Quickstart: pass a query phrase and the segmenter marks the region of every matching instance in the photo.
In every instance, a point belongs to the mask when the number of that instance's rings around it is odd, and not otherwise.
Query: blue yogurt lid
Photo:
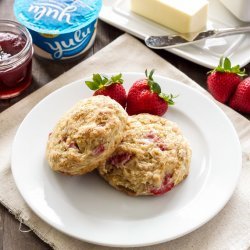
[[[28,28],[37,32],[48,34],[60,34],[72,32],[81,28],[91,23],[97,18],[101,8],[102,4],[102,0],[24,0],[15,0],[14,7],[14,12],[17,19],[21,23]]]

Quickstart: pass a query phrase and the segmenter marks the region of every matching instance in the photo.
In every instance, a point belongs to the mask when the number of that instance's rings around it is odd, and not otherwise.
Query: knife
[[[226,28],[209,30],[201,32],[196,35],[193,35],[193,33],[180,35],[157,36],[150,36],[145,38],[145,42],[148,47],[155,49],[161,49],[172,48],[187,45],[193,44],[206,39],[211,38],[215,38],[227,36],[249,32],[250,32],[250,26],[244,26],[242,27]],[[189,37],[194,37],[194,38],[190,40],[186,38]]]

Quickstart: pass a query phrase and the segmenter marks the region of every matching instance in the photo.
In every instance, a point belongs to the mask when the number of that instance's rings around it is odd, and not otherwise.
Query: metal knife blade
[[[145,38],[145,42],[148,47],[155,49],[162,49],[171,48],[192,44],[204,40],[208,38],[214,38],[233,35],[238,34],[249,32],[250,32],[250,26],[246,26],[242,27],[228,28],[221,29],[217,29],[204,31],[199,33],[191,40],[184,38],[190,36],[189,34],[184,34],[184,36],[179,35],[157,36],[150,36]]]

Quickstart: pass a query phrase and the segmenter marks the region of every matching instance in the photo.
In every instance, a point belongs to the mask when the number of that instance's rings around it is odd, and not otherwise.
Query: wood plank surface
[[[33,60],[33,80],[32,85],[19,96],[9,100],[0,100],[0,112],[6,109],[23,98],[74,66],[82,60],[84,60],[97,52],[123,33],[123,32],[99,20],[96,40],[94,45],[88,53],[85,58],[70,62],[65,63],[59,62],[53,62],[53,67],[44,60],[34,57]],[[21,250],[34,249],[38,250],[46,249],[50,249],[48,245],[43,242],[32,232],[24,233],[19,231],[19,222],[9,213],[7,209],[0,205],[0,250]],[[174,65],[183,72],[206,89],[206,73],[208,69],[174,55],[166,51],[161,51],[159,50],[155,52]],[[13,4],[14,0],[0,0],[0,19],[10,19],[15,20],[13,13]],[[250,63],[245,67],[248,74],[250,74]],[[27,230],[26,226],[22,226],[22,230]]]

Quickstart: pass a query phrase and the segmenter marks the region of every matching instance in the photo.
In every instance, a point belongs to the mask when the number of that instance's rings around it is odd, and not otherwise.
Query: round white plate
[[[95,173],[91,173],[80,177],[68,177],[54,172],[49,168],[45,156],[45,151],[48,135],[61,115],[80,99],[89,97],[93,94],[85,85],[83,80],[72,83],[50,94],[34,107],[21,124],[14,139],[12,155],[12,171],[18,189],[27,203],[38,216],[57,229],[73,237],[93,243],[110,246],[142,246],[154,244],[174,239],[190,232],[207,222],[220,211],[232,195],[238,179],[241,167],[241,149],[235,130],[226,115],[217,107],[215,103],[197,91],[171,79],[155,76],[165,93],[179,94],[175,106],[170,107],[165,117],[178,123],[191,145],[193,153],[190,175],[181,184],[165,195],[158,197],[130,197],[112,188]],[[124,73],[125,86],[127,90],[136,79],[144,78],[143,74],[135,73]]]

